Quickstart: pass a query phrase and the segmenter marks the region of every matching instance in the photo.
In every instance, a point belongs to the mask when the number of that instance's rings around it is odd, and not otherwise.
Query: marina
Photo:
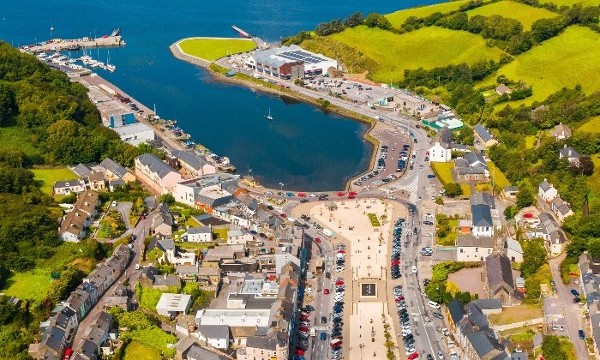
[[[92,38],[88,37],[84,37],[76,39],[64,39],[56,38],[41,42],[22,46],[19,48],[22,52],[26,52],[36,54],[44,52],[76,51],[83,49],[106,47],[118,47],[125,46],[125,43],[120,34],[120,29],[115,29],[111,34]]]

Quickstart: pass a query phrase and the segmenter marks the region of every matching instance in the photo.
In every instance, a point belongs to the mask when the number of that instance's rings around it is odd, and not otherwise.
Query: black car
[[[443,319],[443,318],[442,314],[438,312],[434,312],[433,314],[432,312],[432,316],[433,316],[439,319]]]
[[[434,360],[433,356],[431,354],[427,354],[427,360]]]
[[[570,290],[570,291],[573,296],[578,297],[579,297],[579,294],[577,290],[573,289]]]
[[[327,323],[327,318],[326,316],[322,316],[321,319],[321,323]]]
[[[311,305],[307,305],[306,304],[305,309],[307,312],[311,312],[315,310],[315,308]]]

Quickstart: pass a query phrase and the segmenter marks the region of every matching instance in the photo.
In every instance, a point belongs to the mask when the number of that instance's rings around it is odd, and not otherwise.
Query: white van
[[[428,304],[428,306],[433,308],[438,309],[440,308],[440,304],[437,304],[439,303],[433,301],[429,301]]]

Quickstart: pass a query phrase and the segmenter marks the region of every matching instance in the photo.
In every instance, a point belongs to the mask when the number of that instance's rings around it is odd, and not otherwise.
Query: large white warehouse
[[[313,53],[303,49],[297,45],[292,45],[255,51],[245,62],[246,66],[257,71],[257,72],[284,79],[304,78],[325,73],[331,68],[337,69],[338,64],[336,60],[328,58],[322,55]]]

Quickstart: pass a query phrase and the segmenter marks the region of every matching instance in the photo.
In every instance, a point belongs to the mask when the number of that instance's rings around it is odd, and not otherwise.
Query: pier
[[[84,37],[80,39],[55,39],[31,45],[22,46],[20,49],[22,52],[35,53],[71,50],[78,50],[82,48],[116,47],[124,46],[125,43],[120,35],[110,35],[97,38],[92,38]]]

